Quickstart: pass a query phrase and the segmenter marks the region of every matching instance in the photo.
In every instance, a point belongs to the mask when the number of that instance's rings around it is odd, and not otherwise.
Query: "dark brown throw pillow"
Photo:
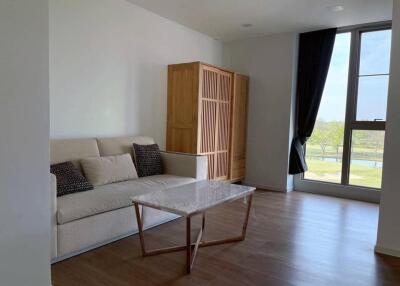
[[[133,146],[136,168],[137,168],[138,176],[141,177],[163,174],[163,169],[161,155],[158,144],[144,145],[140,145],[134,143]]]
[[[78,168],[73,165],[72,162],[63,162],[65,163],[54,164],[50,166],[50,172],[56,176],[57,180],[57,197],[73,193],[85,191],[93,189],[93,185],[82,175]]]

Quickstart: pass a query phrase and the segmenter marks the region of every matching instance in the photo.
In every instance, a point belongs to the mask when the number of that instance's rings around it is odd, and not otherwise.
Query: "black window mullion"
[[[351,157],[352,124],[355,120],[356,116],[357,94],[358,86],[358,76],[360,57],[360,31],[356,29],[352,31],[351,45],[350,48],[350,57],[349,72],[348,81],[347,100],[346,107],[345,126],[344,137],[343,150],[342,169],[341,184],[345,185],[349,185],[349,180]]]
[[[355,121],[350,123],[350,126],[352,130],[375,130],[379,131],[381,130],[385,130],[386,121]]]

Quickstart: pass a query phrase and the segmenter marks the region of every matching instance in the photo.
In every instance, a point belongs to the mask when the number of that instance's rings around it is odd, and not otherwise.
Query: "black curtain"
[[[297,102],[296,117],[296,127],[293,141],[291,147],[289,170],[289,174],[298,174],[307,171],[307,165],[305,161],[304,145],[312,133],[318,112],[319,107],[328,72],[337,30],[336,28],[335,28],[300,34],[299,42],[299,55],[297,81],[297,89],[296,98]]]

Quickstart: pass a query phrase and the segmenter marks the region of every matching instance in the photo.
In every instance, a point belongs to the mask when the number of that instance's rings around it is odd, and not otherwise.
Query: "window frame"
[[[392,21],[386,21],[384,22],[374,23],[345,27],[339,28],[336,34],[347,33],[351,33],[350,51],[349,68],[345,119],[342,164],[341,182],[339,183],[314,180],[305,178],[304,173],[295,177],[295,189],[299,186],[302,191],[307,191],[308,188],[313,189],[308,183],[314,183],[321,184],[322,187],[326,186],[332,190],[332,186],[339,186],[348,187],[356,191],[363,191],[368,190],[378,192],[382,189],[380,188],[369,187],[363,186],[353,185],[349,183],[350,177],[351,154],[352,134],[354,130],[362,130],[385,131],[386,123],[386,119],[383,121],[357,121],[357,105],[358,95],[359,73],[361,61],[361,38],[363,33],[370,32],[388,30],[392,29]]]

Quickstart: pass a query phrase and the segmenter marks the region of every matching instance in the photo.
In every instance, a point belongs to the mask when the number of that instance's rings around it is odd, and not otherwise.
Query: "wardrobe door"
[[[218,95],[217,110],[217,118],[218,118],[216,142],[217,142],[216,157],[216,172],[215,179],[222,180],[227,180],[229,177],[229,169],[230,137],[231,106],[232,92],[232,83],[233,75],[227,72],[221,71],[219,74]]]
[[[166,145],[167,151],[183,152],[197,154],[198,136],[198,117],[199,71],[200,67],[199,63],[190,63],[188,64],[182,64],[170,65],[168,68],[168,101],[167,124],[167,138]]]
[[[243,180],[245,175],[246,153],[247,118],[248,95],[249,85],[249,77],[235,73],[234,78],[234,89],[232,103],[231,145],[230,179],[233,181],[238,181]]]
[[[208,156],[208,173],[209,179],[214,179],[216,174],[216,154],[215,152],[217,147],[216,142],[217,127],[218,121],[217,115],[218,111],[218,85],[219,77],[218,70],[214,68],[202,65],[200,70],[201,76],[200,108],[200,112],[199,143],[199,153]]]
[[[221,180],[225,180],[229,178],[230,144],[230,130],[231,106],[233,74],[210,66],[202,65],[201,70],[201,78],[200,121],[199,136],[200,140],[199,153],[208,156],[209,179]]]

